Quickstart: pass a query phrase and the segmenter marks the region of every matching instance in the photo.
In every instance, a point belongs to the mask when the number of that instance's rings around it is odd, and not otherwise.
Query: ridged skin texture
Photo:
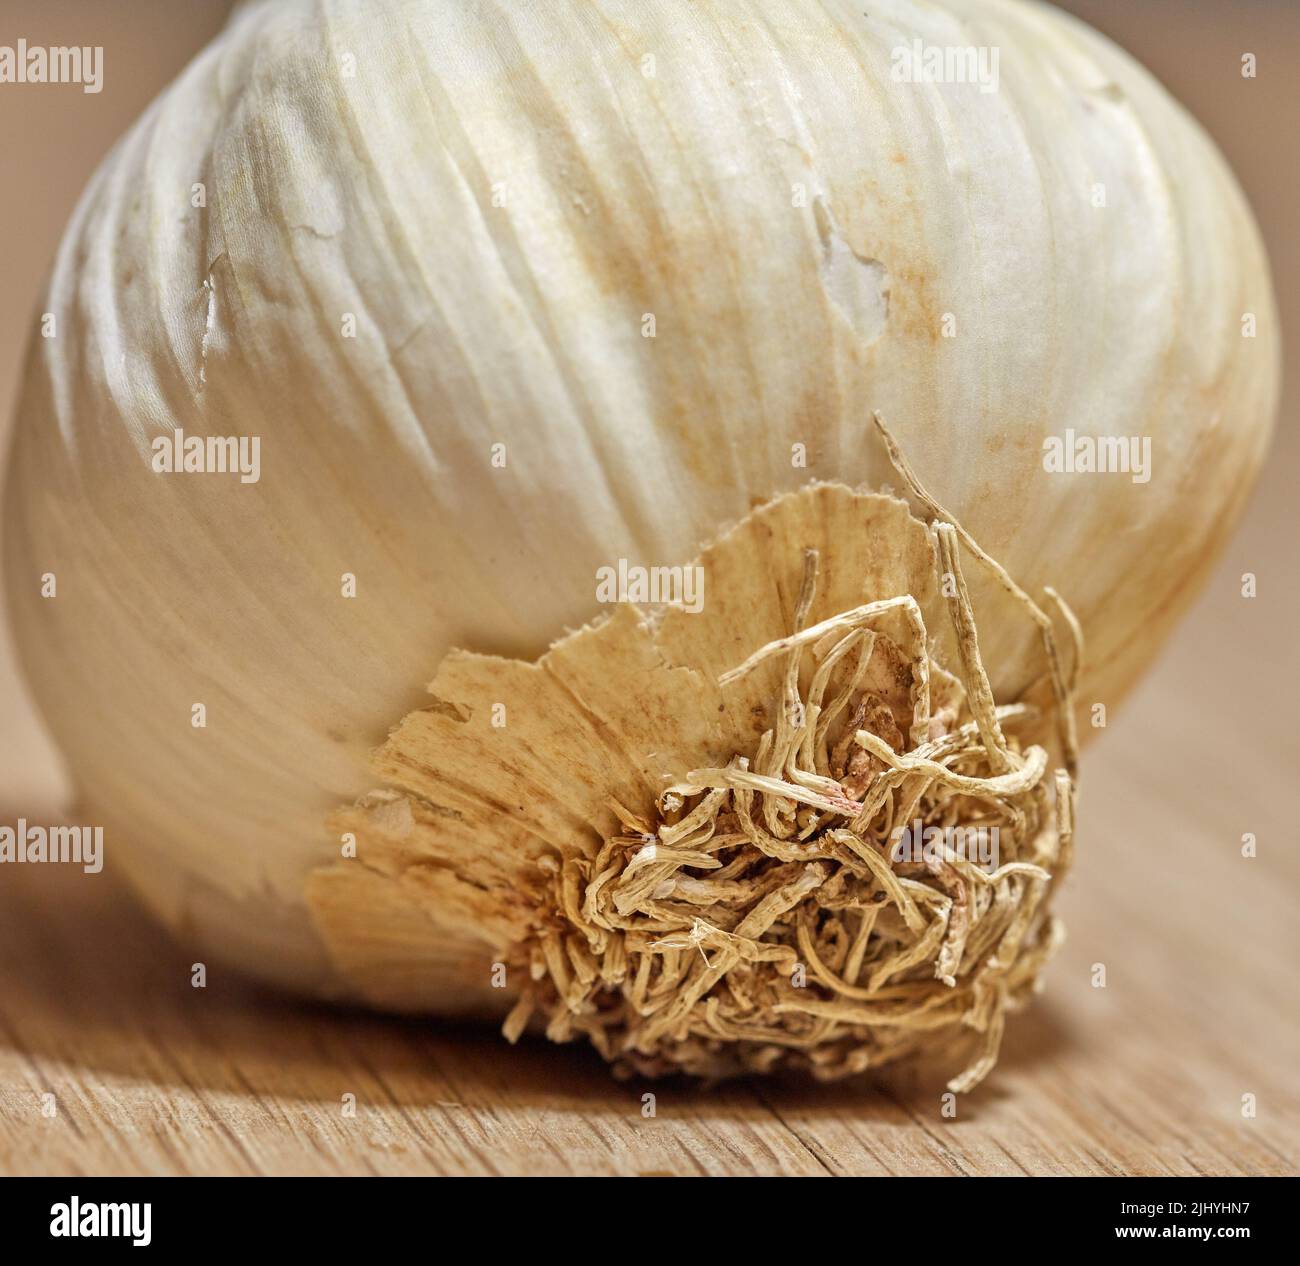
[[[1200,582],[1241,507],[1266,445],[1278,388],[1277,330],[1266,261],[1244,197],[1209,140],[1148,74],[1099,35],[1045,6],[983,0],[781,0],[548,0],[544,4],[278,0],[245,6],[105,160],[68,227],[41,310],[57,315],[57,337],[33,339],[7,492],[3,546],[12,616],[32,686],[114,860],[164,918],[213,952],[280,982],[329,989],[329,964],[301,903],[305,873],[338,853],[323,818],[371,785],[365,755],[412,706],[450,646],[529,657],[597,613],[594,573],[602,565],[679,563],[757,503],[817,478],[897,487],[869,418],[881,409],[922,479],[1031,593],[1053,583],[1078,611],[1090,642],[1080,701],[1114,705],[1147,663]],[[172,430],[262,437],[262,479],[153,473],[150,443]],[[972,591],[998,698],[1012,697],[1044,670],[1023,618],[972,572]],[[999,49],[999,89],[893,80],[891,51],[913,42]],[[1045,436],[1149,436],[1151,479],[1044,471]],[[39,597],[41,573],[58,575],[58,599]],[[356,574],[357,598],[340,597],[342,573]],[[207,728],[191,728],[192,703],[206,704]],[[454,981],[430,1007],[458,1007]]]

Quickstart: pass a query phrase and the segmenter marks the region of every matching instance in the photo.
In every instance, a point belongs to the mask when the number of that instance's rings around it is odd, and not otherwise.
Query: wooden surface
[[[757,1081],[710,1089],[613,1082],[591,1052],[536,1043],[512,1050],[493,1034],[316,1009],[265,994],[212,971],[206,990],[190,988],[190,957],[147,921],[106,873],[88,877],[64,868],[0,867],[0,1173],[285,1173],[1296,1174],[1300,1145],[1297,848],[1297,571],[1299,438],[1289,389],[1276,447],[1249,515],[1206,593],[1153,674],[1085,759],[1076,868],[1062,904],[1070,935],[1031,1011],[1011,1021],[1001,1063],[986,1084],[943,1117],[942,1071],[903,1067],[875,1081],[827,1087]],[[1300,331],[1300,255],[1294,249],[1299,164],[1286,162],[1295,89],[1284,68],[1299,44],[1292,6],[1169,5],[1114,6],[1080,0],[1074,6],[1149,63],[1213,130],[1242,176],[1272,246],[1285,329]],[[178,32],[180,5],[32,6],[24,33],[35,43],[109,43],[119,60],[144,47],[159,62],[112,78],[102,97],[50,97],[40,126],[9,113],[0,120],[24,176],[0,200],[7,319],[25,323],[47,252],[94,155],[74,160],[76,144],[102,148],[207,31]],[[35,816],[58,783],[10,667],[0,677],[0,824]],[[1279,69],[1244,89],[1232,64],[1248,48]],[[3,359],[3,398],[11,394],[18,344]],[[50,26],[51,12],[79,15],[69,34]],[[1240,597],[1240,575],[1258,575],[1259,598]],[[1288,342],[1289,382],[1300,381],[1295,337]],[[1258,858],[1239,855],[1246,832],[1258,837]],[[643,1117],[644,1093],[657,1095],[655,1117]],[[1242,1117],[1242,1096],[1255,1096],[1256,1116]],[[116,37],[86,23],[120,21]],[[1105,966],[1106,987],[1094,987],[1094,964]]]

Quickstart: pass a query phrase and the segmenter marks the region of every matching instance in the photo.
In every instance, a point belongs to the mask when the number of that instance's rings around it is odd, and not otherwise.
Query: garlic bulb
[[[720,787],[661,797],[711,761],[749,760],[787,702],[807,705],[816,656],[796,665],[793,702],[776,667],[733,691],[761,713],[745,737],[678,713],[720,703],[710,678],[793,631],[801,550],[817,549],[816,618],[919,591],[933,646],[907,658],[904,630],[857,628],[913,674],[949,675],[953,712],[940,735],[899,733],[899,758],[975,724],[990,779],[1028,759],[1032,735],[999,745],[982,726],[937,581],[944,515],[883,510],[846,489],[905,489],[869,419],[880,409],[921,481],[1048,614],[1064,647],[1068,621],[1039,595],[1054,585],[1080,619],[1089,654],[1073,684],[1079,706],[1118,703],[1190,600],[1242,506],[1266,445],[1278,391],[1278,339],[1266,261],[1244,197],[1208,139],[1144,71],[1094,32],[1046,7],[993,0],[882,0],[869,8],[831,0],[560,0],[539,8],[367,0],[246,4],[108,157],[81,201],[58,255],[24,384],[6,499],[5,561],[10,607],[28,674],[110,858],[168,924],[224,960],[290,986],[408,1008],[503,1015],[522,995],[516,971],[501,989],[491,966],[581,861],[589,868],[616,832],[662,828]],[[593,809],[632,788],[554,786],[564,762],[538,769],[570,833],[563,844],[511,789],[488,818],[452,803],[445,772],[415,769],[421,749],[454,762],[455,734],[380,753],[381,793],[368,756],[406,712],[463,729],[465,700],[423,693],[451,648],[529,662],[597,615],[600,570],[685,565],[735,524],[751,555],[706,578],[701,610],[659,624],[725,643],[692,647],[690,681],[653,763],[636,747],[640,803]],[[987,688],[1001,707],[1052,706],[1040,633],[997,574],[966,564]],[[503,704],[502,744],[532,733],[521,669],[489,659],[464,686],[479,707]],[[1005,821],[1035,858],[1060,857],[1063,830],[1041,801],[1062,750]],[[653,651],[629,625],[610,684],[628,700],[651,680],[631,667]],[[200,469],[239,452],[218,437],[245,437],[245,474],[168,472],[171,451]],[[961,1012],[988,1034],[1006,979]],[[825,526],[853,514],[889,529],[869,542]],[[732,953],[708,931],[662,955]],[[1037,903],[1042,879],[1007,875],[1021,905]],[[1087,459],[1133,453],[1124,471],[1089,471]],[[814,742],[789,768],[821,779]],[[785,801],[771,808],[770,831],[795,829]],[[872,671],[860,638],[839,664]],[[661,881],[702,894],[700,869]],[[965,948],[945,941],[957,982]],[[878,778],[890,761],[864,738]]]

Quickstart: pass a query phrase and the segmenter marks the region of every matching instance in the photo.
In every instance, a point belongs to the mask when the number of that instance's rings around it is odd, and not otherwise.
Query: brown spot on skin
[[[840,412],[836,394],[824,383],[818,382],[810,385],[804,390],[796,407],[790,437],[791,443],[800,442],[806,445],[807,474],[812,471],[817,460],[818,440],[827,434]]]
[[[905,265],[892,273],[893,283],[891,291],[891,327],[908,336],[924,339],[931,343],[938,343],[941,336],[943,310],[934,297],[929,273],[917,267]]]

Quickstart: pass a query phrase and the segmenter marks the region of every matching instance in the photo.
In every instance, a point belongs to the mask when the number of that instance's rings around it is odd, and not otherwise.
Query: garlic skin
[[[423,688],[451,646],[530,659],[596,614],[595,571],[612,563],[679,564],[755,504],[819,478],[875,487],[894,482],[869,416],[881,409],[923,480],[1031,593],[1054,584],[1080,616],[1091,652],[1077,693],[1082,705],[1118,703],[1191,599],[1243,505],[1268,440],[1280,375],[1276,316],[1262,244],[1240,190],[1210,141],[1147,73],[1100,36],[1048,7],[984,0],[855,4],[790,0],[560,0],[542,7],[279,0],[247,5],[126,136],[94,177],[65,236],[42,309],[56,316],[56,336],[32,341],[6,491],[4,553],[10,611],[31,684],[112,860],[167,923],[224,960],[291,987],[328,992],[339,986],[302,896],[307,874],[339,854],[326,816],[373,785],[365,760],[397,717],[428,702]],[[1016,699],[1043,671],[1034,640],[994,584],[971,577],[985,660],[998,699]],[[260,436],[262,478],[153,473],[151,442],[179,427],[188,434]],[[1067,435],[1150,437],[1151,479],[1044,471],[1043,439]],[[999,86],[897,83],[891,52],[914,42],[999,49]],[[431,1010],[491,1006],[449,939],[446,972],[428,986]],[[45,572],[57,575],[58,598],[40,597]]]

